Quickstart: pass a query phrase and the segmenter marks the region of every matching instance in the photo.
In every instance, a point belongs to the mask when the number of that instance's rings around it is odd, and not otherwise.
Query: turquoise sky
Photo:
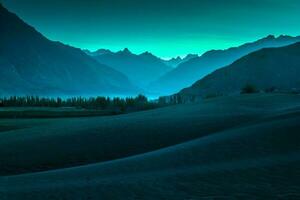
[[[189,53],[202,53],[211,49],[222,49],[258,39],[271,34],[277,35],[284,34],[295,36],[300,34],[300,0],[295,0],[0,0],[6,7],[52,40],[57,40],[70,45],[86,49],[95,50],[101,48],[106,48],[116,51],[126,47],[135,53],[150,51],[159,56],[166,58]]]

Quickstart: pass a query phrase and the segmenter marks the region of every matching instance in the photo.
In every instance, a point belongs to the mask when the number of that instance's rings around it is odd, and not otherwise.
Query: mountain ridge
[[[198,57],[198,54],[190,54],[192,53],[188,54],[182,58],[180,56],[174,57],[168,60],[163,60],[164,63],[175,68],[179,65],[188,61],[191,59]]]
[[[223,68],[217,70],[196,82],[190,87],[181,90],[178,94],[184,97],[202,98],[206,95],[228,95],[240,93],[243,87],[247,85],[252,85],[256,90],[260,91],[264,90],[266,91],[270,89],[287,92],[291,92],[300,91],[300,79],[298,75],[300,72],[300,42],[291,45],[282,47],[264,48],[258,51],[249,54],[239,59],[233,63]]]
[[[123,48],[125,49],[115,52],[107,51],[101,54],[95,52],[87,53],[100,63],[103,64],[108,65],[128,76],[131,81],[135,84],[144,89],[145,89],[148,84],[172,69],[171,67],[163,63],[162,59],[158,57],[147,51],[140,54],[135,54],[131,52],[128,48]]]
[[[126,76],[108,66],[99,64],[88,56],[78,48],[69,46],[56,41],[50,41],[40,33],[33,27],[27,24],[16,15],[10,12],[2,6],[0,6],[0,23],[1,29],[0,48],[1,68],[10,72],[10,77],[3,75],[0,79],[1,84],[7,85],[7,87],[2,87],[1,90],[2,95],[54,95],[58,94],[63,95],[88,95],[116,93],[136,92],[136,88],[129,81]],[[12,83],[10,86],[6,84],[8,82]]]
[[[150,88],[154,91],[160,92],[164,95],[169,94],[173,94],[191,85],[206,75],[218,69],[230,64],[236,60],[248,54],[263,48],[272,47],[279,47],[289,45],[300,41],[300,36],[295,37],[287,36],[282,35],[278,37],[272,35],[266,37],[253,42],[246,43],[237,47],[233,47],[228,49],[222,50],[212,50],[205,53],[199,57],[191,59],[186,62],[181,64],[176,68],[161,77],[150,85]],[[163,92],[160,88],[164,88]]]

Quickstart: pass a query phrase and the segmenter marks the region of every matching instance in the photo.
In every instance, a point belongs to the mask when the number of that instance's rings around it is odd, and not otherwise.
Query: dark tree
[[[244,94],[256,93],[259,91],[257,89],[254,85],[248,84],[246,85],[242,88],[241,93]]]

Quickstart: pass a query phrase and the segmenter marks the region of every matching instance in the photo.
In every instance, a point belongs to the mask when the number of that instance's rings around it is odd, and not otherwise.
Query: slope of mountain
[[[6,10],[3,6],[0,5],[0,67],[1,71],[0,84],[0,91],[2,95],[31,95],[36,94],[43,95],[70,94],[74,95],[105,94],[116,94],[129,92],[133,92],[136,90],[129,81],[126,76],[107,66],[100,64],[80,50],[63,44],[58,42],[53,42],[47,39],[33,28],[25,23],[15,15]]]
[[[238,47],[232,48],[225,50],[214,50],[207,52],[200,57],[191,59],[187,62],[183,63],[173,70],[163,76],[153,83],[150,88],[154,91],[160,92],[162,94],[171,94],[177,92],[182,89],[189,86],[206,75],[218,69],[230,64],[236,60],[252,52],[259,50],[263,48],[272,47],[279,47],[289,45],[300,41],[300,37],[281,36],[277,37],[277,38],[271,35],[267,37],[259,40],[252,43],[248,43]]]
[[[176,68],[178,65],[188,61],[189,60],[193,58],[195,58],[199,56],[196,54],[189,54],[187,55],[183,58],[179,57],[179,56],[175,58],[172,58],[168,60],[163,60],[163,61],[165,64],[174,68]]]
[[[159,77],[171,70],[172,68],[164,64],[161,59],[155,56],[148,52],[143,53],[139,55],[134,54],[130,52],[127,48],[123,49],[125,50],[114,53],[108,51],[98,50],[99,51],[88,53],[100,63],[108,65],[121,72],[128,76],[131,81],[140,87],[144,88],[151,82],[155,80]]]
[[[203,78],[190,87],[183,90],[179,93],[183,96],[199,96],[215,94],[230,94],[239,93],[244,86],[248,85],[252,85],[258,90],[268,90],[270,87],[280,91],[300,91],[300,43],[295,44],[278,48],[266,48],[250,54],[238,60],[232,64],[216,71]]]

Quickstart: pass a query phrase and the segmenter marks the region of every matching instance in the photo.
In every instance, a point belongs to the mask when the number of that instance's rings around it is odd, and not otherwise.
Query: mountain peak
[[[131,54],[131,52],[128,48],[124,48],[122,52],[124,53]]]
[[[298,37],[294,37],[287,35],[281,35],[276,39],[282,40],[284,40],[297,39],[295,40],[299,39],[299,35]]]
[[[142,56],[155,57],[157,56],[155,56],[151,53],[148,51],[145,52],[139,55]]]
[[[112,53],[110,50],[106,49],[99,49],[96,51],[94,52],[99,55],[100,53],[100,55],[105,54]]]
[[[132,53],[128,48],[124,48],[124,49],[117,52],[116,53],[116,54],[120,54],[123,55],[121,54],[126,55],[132,55]]]
[[[198,57],[198,54],[188,54],[183,58],[185,59],[189,59],[193,58]]]
[[[147,55],[152,54],[148,51],[146,51],[140,55],[144,55],[142,54]]]
[[[273,35],[269,35],[265,38],[263,39],[275,39],[277,38]]]
[[[268,41],[273,40],[277,39],[276,38],[275,36],[270,34],[270,35],[267,36],[257,40],[257,41],[252,42],[248,43],[245,44],[248,44],[255,43]]]

